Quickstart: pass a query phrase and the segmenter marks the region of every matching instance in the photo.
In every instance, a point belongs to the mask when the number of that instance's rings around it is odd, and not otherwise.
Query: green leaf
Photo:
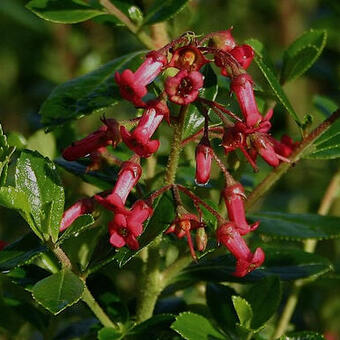
[[[240,322],[240,325],[248,329],[249,329],[252,321],[253,316],[253,312],[250,304],[243,298],[239,296],[232,296],[232,301],[237,314]]]
[[[238,278],[232,275],[235,269],[235,259],[230,255],[226,255],[210,259],[203,259],[197,264],[193,264],[183,270],[177,278],[176,282],[182,282],[186,280],[191,280],[191,282],[200,281],[224,282],[228,281],[245,283],[257,281],[267,276],[276,275],[282,280],[287,281],[310,277],[315,278],[332,270],[332,266],[329,260],[320,256],[302,251],[303,250],[292,248],[278,248],[263,246],[266,255],[266,259],[264,265],[242,278]]]
[[[33,259],[36,256],[40,254],[46,250],[46,247],[44,247],[33,233],[29,233],[13,243],[9,245],[4,249],[0,253],[0,271],[7,271],[16,267],[27,263]]]
[[[56,143],[55,138],[52,133],[46,133],[42,130],[37,130],[27,141],[26,149],[27,147],[27,149],[39,151],[40,154],[53,160],[56,154]]]
[[[321,335],[321,334],[314,332],[305,331],[301,332],[296,332],[287,334],[280,337],[279,340],[325,340],[324,336]]]
[[[121,332],[116,329],[109,327],[104,327],[98,331],[97,338],[99,340],[115,340],[122,339],[123,335]]]
[[[281,82],[283,83],[294,80],[299,77],[307,71],[314,63],[318,58],[323,50],[326,44],[327,38],[327,30],[311,30],[306,32],[291,44],[288,48],[284,53],[283,60],[283,64],[281,72]]]
[[[7,170],[10,159],[12,155],[15,150],[15,147],[10,147],[7,141],[7,139],[3,132],[1,124],[0,125],[0,186],[4,185],[6,183],[7,177]]]
[[[63,243],[67,239],[76,237],[81,233],[88,229],[88,227],[94,224],[94,219],[92,215],[89,215],[85,214],[87,215],[82,215],[77,218],[62,234],[58,241],[59,244]]]
[[[42,117],[42,121],[43,125],[51,129],[68,121],[78,119],[95,111],[101,111],[104,113],[105,108],[116,104],[122,99],[119,93],[118,87],[114,80],[114,73],[126,68],[135,69],[142,61],[142,56],[146,52],[136,52],[113,60],[92,72],[77,78],[75,78],[60,85],[55,88],[43,104],[39,112]]]
[[[176,321],[171,325],[171,328],[181,335],[184,339],[191,340],[198,340],[227,339],[213,327],[209,320],[202,316],[191,312],[185,312],[180,314],[176,317]]]
[[[250,303],[253,313],[253,317],[251,323],[251,329],[257,330],[267,322],[276,311],[279,305],[281,298],[281,292],[280,281],[277,276],[268,276],[252,285],[245,296],[245,299]]]
[[[14,209],[18,211],[23,218],[27,221],[31,228],[38,237],[42,239],[43,238],[42,234],[36,224],[31,213],[31,204],[28,199],[27,195],[22,191],[13,187],[9,186],[10,187],[0,187],[0,205],[10,209]]]
[[[301,125],[301,121],[297,115],[291,104],[283,90],[276,76],[271,62],[268,57],[268,55],[262,43],[255,39],[250,39],[245,42],[252,46],[255,52],[255,61],[257,65],[268,82],[274,94],[277,99],[289,113],[299,125]]]
[[[210,310],[211,314],[217,322],[220,327],[228,334],[234,331],[235,326],[238,321],[238,318],[233,305],[231,297],[237,293],[233,289],[227,286],[222,285],[209,282],[206,287],[206,294],[207,304]]]
[[[185,7],[189,0],[154,0],[152,5],[150,9],[146,13],[143,25],[149,25],[167,20],[171,18],[180,12]]]
[[[77,302],[82,296],[84,289],[84,282],[72,272],[64,269],[58,273],[52,275],[36,283],[32,291],[33,298],[45,308],[55,315],[61,312],[61,311]]]
[[[101,15],[106,14],[106,12],[92,7],[88,5],[85,1],[79,0],[61,0],[63,1],[55,0],[32,0],[25,6],[30,10],[38,16],[45,20],[57,23],[71,24],[81,22],[92,18]]]
[[[54,163],[40,155],[39,153],[26,150],[22,152],[17,162],[15,177],[16,186],[16,190],[21,190],[27,197],[30,207],[30,211],[33,217],[37,229],[43,234],[46,239],[50,237],[55,242],[58,237],[60,223],[64,207],[64,191],[55,167]]]
[[[200,91],[200,96],[206,99],[211,100],[215,100],[218,92],[217,77],[215,73],[210,65],[205,65],[201,72],[204,76],[204,86],[201,92]],[[190,105],[189,110],[186,116],[184,126],[183,139],[193,134],[201,129],[204,123],[204,116],[199,112],[198,108],[194,105]]]
[[[309,159],[334,159],[340,157],[340,119],[337,119],[321,136],[317,138],[313,144],[307,149],[303,157]]]
[[[340,237],[340,218],[332,216],[323,216],[315,214],[293,214],[277,212],[263,212],[256,214],[254,214],[249,218],[254,221],[260,220],[259,232],[272,237],[277,238],[296,240],[315,239],[320,240]]]

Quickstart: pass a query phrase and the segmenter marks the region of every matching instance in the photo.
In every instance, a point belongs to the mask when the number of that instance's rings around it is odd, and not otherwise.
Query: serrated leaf
[[[82,215],[77,218],[62,234],[58,241],[58,244],[61,244],[66,240],[70,238],[76,237],[81,233],[88,229],[89,226],[93,225],[94,221],[94,219],[92,215],[91,215],[85,214],[87,215]]]
[[[27,197],[30,207],[30,211],[33,217],[37,229],[43,234],[46,239],[50,238],[55,242],[58,237],[60,223],[64,208],[64,191],[54,163],[40,155],[39,153],[26,150],[21,153],[17,163],[15,176],[16,190],[21,190]]]
[[[46,250],[46,247],[42,245],[34,234],[29,233],[18,240],[12,243],[0,252],[0,271],[7,271],[12,269],[18,266],[28,263],[33,258]]]
[[[177,14],[185,7],[189,0],[153,0],[153,4],[147,12],[144,21],[143,25],[149,25],[167,20],[171,18]]]
[[[276,311],[279,305],[281,298],[281,292],[280,281],[277,276],[268,276],[252,285],[245,296],[245,299],[250,303],[253,313],[253,317],[251,323],[251,329],[257,330],[265,324],[272,316]]]
[[[200,93],[200,97],[210,100],[215,100],[218,92],[217,76],[210,65],[205,65],[202,70],[202,74],[204,75],[204,86]],[[194,105],[190,105],[188,112],[186,116],[185,121],[183,135],[183,139],[184,139],[201,129],[204,123],[204,116],[199,112],[198,108]]]
[[[247,329],[249,329],[252,321],[253,316],[253,312],[251,306],[248,302],[248,301],[243,298],[239,296],[232,296],[232,301],[240,322],[240,325],[246,328]]]
[[[44,279],[35,284],[32,291],[33,298],[45,308],[55,315],[61,312],[61,311],[77,302],[82,296],[85,287],[83,281],[73,273],[70,271],[65,269]]]
[[[250,39],[245,42],[252,46],[255,52],[255,57],[254,59],[257,65],[268,82],[274,94],[277,99],[289,113],[293,118],[300,126],[302,122],[297,115],[280,84],[277,78],[273,69],[272,64],[267,55],[268,55],[262,43],[255,39]]]
[[[5,185],[7,178],[7,174],[8,166],[10,159],[12,155],[15,150],[15,147],[12,147],[8,145],[7,139],[3,132],[1,124],[0,125],[0,186]]]
[[[206,294],[207,304],[210,310],[210,312],[221,328],[223,330],[228,334],[234,331],[236,323],[238,322],[238,318],[236,313],[231,299],[236,293],[233,289],[227,286],[222,285],[209,282],[206,287]]]
[[[109,106],[115,105],[122,99],[119,94],[119,90],[117,85],[114,80],[114,73],[123,69],[129,68],[134,70],[142,61],[142,55],[146,52],[136,52],[113,60],[92,72],[66,82],[56,87],[43,104],[40,109],[39,113],[42,117],[42,124],[50,129],[55,127],[71,120],[78,119],[95,111],[102,110]]]
[[[177,278],[176,282],[182,282],[186,280],[193,282],[197,281],[220,282],[228,281],[245,283],[257,281],[268,276],[277,275],[282,281],[287,281],[310,277],[315,278],[332,270],[332,266],[329,260],[320,256],[302,251],[302,250],[294,248],[288,249],[275,248],[266,246],[263,247],[266,257],[264,264],[259,268],[242,278],[238,278],[232,275],[235,270],[235,259],[230,255],[226,255],[210,259],[202,259],[199,263],[191,265],[184,269]]]
[[[65,0],[61,1],[57,0],[32,0],[25,6],[30,10],[38,16],[45,20],[57,23],[62,23],[67,24],[78,23],[92,18],[100,15],[107,14],[103,11],[92,7],[84,1],[80,0]]]
[[[296,240],[315,239],[320,240],[340,237],[340,218],[332,216],[323,216],[315,214],[293,214],[277,212],[263,212],[254,214],[249,218],[253,221],[260,221],[259,232],[272,237],[277,238]]]
[[[171,328],[181,335],[184,339],[189,340],[199,340],[226,339],[226,337],[217,331],[212,325],[209,320],[202,316],[191,312],[185,312],[180,314],[176,317],[176,321],[171,325]]]
[[[281,82],[283,83],[294,80],[299,77],[307,71],[314,63],[318,58],[323,50],[326,44],[327,38],[327,32],[324,30],[315,30],[311,30],[306,32],[296,40],[285,50],[283,58],[283,64],[281,72]]]
[[[303,332],[296,332],[287,334],[280,337],[279,340],[325,340],[324,336],[321,335],[321,334],[314,332],[305,331]]]

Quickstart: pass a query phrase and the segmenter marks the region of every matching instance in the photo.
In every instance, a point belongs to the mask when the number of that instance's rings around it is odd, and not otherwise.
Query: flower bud
[[[210,178],[212,158],[212,150],[210,144],[209,139],[205,137],[203,137],[198,145],[197,145],[195,154],[196,162],[196,171],[195,180],[198,185],[203,185],[207,184]]]

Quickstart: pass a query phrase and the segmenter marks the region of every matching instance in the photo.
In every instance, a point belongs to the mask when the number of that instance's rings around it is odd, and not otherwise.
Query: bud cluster
[[[89,155],[92,162],[87,170],[97,170],[100,166],[108,145],[115,147],[122,141],[134,154],[129,161],[123,162],[115,185],[109,193],[101,193],[91,198],[80,200],[65,211],[60,229],[64,230],[80,215],[93,212],[96,203],[113,212],[114,216],[108,227],[111,245],[118,248],[126,246],[134,250],[139,249],[138,238],[143,233],[143,224],[152,214],[152,199],[138,200],[130,208],[126,208],[126,201],[130,192],[137,184],[143,173],[139,158],[148,158],[158,150],[161,142],[153,136],[164,119],[170,125],[177,120],[176,114],[169,109],[169,103],[185,106],[194,103],[205,118],[205,124],[201,132],[201,138],[196,147],[196,171],[195,180],[198,185],[206,185],[210,178],[212,160],[215,159],[226,177],[226,185],[223,194],[228,213],[228,220],[219,217],[219,226],[217,230],[217,240],[228,248],[237,260],[235,276],[243,276],[263,263],[265,255],[260,247],[252,254],[242,236],[258,228],[258,223],[250,225],[245,218],[244,200],[246,199],[242,185],[234,180],[221,163],[214,152],[209,140],[210,134],[208,110],[213,109],[222,120],[221,144],[227,154],[239,148],[256,171],[256,159],[258,154],[269,164],[275,168],[281,162],[289,162],[288,158],[296,145],[288,136],[282,137],[281,141],[275,140],[269,133],[271,126],[270,119],[273,113],[271,108],[264,117],[259,111],[254,94],[252,77],[246,71],[254,57],[254,52],[250,45],[237,45],[230,30],[211,33],[199,39],[191,33],[185,34],[158,50],[149,52],[140,66],[134,71],[127,69],[116,73],[114,77],[122,97],[144,111],[141,117],[133,120],[134,128],[130,131],[123,122],[118,123],[115,119],[103,119],[104,125],[83,139],[72,144],[64,150],[63,156],[66,160],[73,161]],[[179,238],[186,236],[192,256],[197,259],[190,232],[196,230],[196,248],[200,251],[204,250],[208,240],[199,206],[205,204],[198,198],[192,199],[200,217],[185,210],[180,199],[178,189],[193,198],[189,191],[175,186],[168,186],[173,189],[174,199],[177,206],[177,216],[165,233],[172,233]],[[235,96],[241,110],[242,118],[236,115],[217,102],[207,100],[200,96],[204,87],[204,77],[201,71],[203,66],[212,62],[220,69],[221,75],[230,78],[230,90]],[[148,86],[158,78],[165,79],[157,98],[148,91]],[[199,134],[195,134],[192,139],[196,139]]]

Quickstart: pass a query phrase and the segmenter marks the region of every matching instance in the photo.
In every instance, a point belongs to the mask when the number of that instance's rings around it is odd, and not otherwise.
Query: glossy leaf
[[[262,212],[257,214],[254,214],[249,218],[254,221],[260,221],[260,226],[258,230],[261,233],[276,238],[296,240],[315,239],[320,240],[340,237],[340,218],[332,216],[323,216],[315,214],[293,214],[277,212]]]
[[[207,284],[206,293],[207,303],[211,314],[217,322],[220,327],[227,333],[233,330],[238,320],[231,297],[236,294],[235,290],[227,286],[210,282]]]
[[[250,287],[245,297],[251,306],[253,313],[253,317],[251,323],[251,328],[255,330],[259,329],[262,326],[269,320],[276,311],[279,305],[281,298],[281,292],[280,281],[277,276],[269,276],[257,282]]]
[[[210,322],[209,320],[202,316],[191,312],[185,312],[180,314],[176,317],[176,321],[171,325],[172,330],[173,329],[185,339],[188,340],[199,340],[226,339],[226,337],[217,331]]]
[[[324,336],[321,335],[321,334],[314,332],[305,331],[303,332],[296,332],[287,334],[280,337],[279,340],[325,340]]]
[[[45,246],[41,245],[38,238],[32,233],[29,233],[18,240],[12,243],[0,252],[0,271],[7,271],[18,266],[25,264],[32,260],[36,256],[40,254],[46,250]]]
[[[268,57],[268,55],[262,43],[255,39],[250,39],[245,42],[252,46],[255,51],[255,61],[257,65],[268,82],[274,94],[277,99],[289,113],[298,124],[301,125],[301,122],[295,111],[283,90],[276,76],[271,62]]]
[[[45,308],[55,315],[61,312],[61,311],[79,301],[84,291],[84,282],[72,272],[65,269],[40,281],[33,287],[32,294],[35,300]]]
[[[215,100],[218,92],[217,77],[210,65],[205,65],[201,72],[204,76],[204,88],[201,90],[200,95],[202,97],[209,100]],[[183,134],[183,139],[193,134],[202,128],[204,123],[204,116],[201,114],[196,106],[192,104],[189,108],[189,112],[187,113],[185,122],[184,126],[185,126]]]
[[[70,238],[76,237],[81,233],[86,230],[92,225],[94,224],[94,219],[92,215],[91,215],[85,214],[87,215],[82,215],[77,218],[62,234],[58,241],[60,244],[66,240]]]
[[[128,68],[135,70],[141,64],[143,52],[138,52],[129,54],[113,60],[92,72],[66,82],[56,87],[43,104],[39,112],[42,117],[42,123],[49,128],[53,128],[66,122],[71,120],[78,119],[95,111],[101,110],[104,114],[104,108],[117,104],[122,99],[119,94],[119,90],[113,76],[116,71]]]
[[[160,0],[155,0],[150,8],[146,13],[143,25],[149,25],[167,20],[171,18],[181,11],[185,7],[189,0],[166,0],[158,1]]]
[[[0,125],[0,186],[4,185],[6,183],[7,177],[7,172],[8,164],[13,153],[15,149],[15,147],[11,147],[8,143],[7,141],[7,137],[4,135],[1,124]]]
[[[79,0],[64,0],[60,1],[56,0],[32,0],[25,6],[30,10],[38,16],[46,20],[51,22],[68,24],[81,22],[107,13],[99,9],[94,8],[88,5],[85,1]]]
[[[326,44],[327,38],[327,31],[323,30],[311,30],[306,32],[291,44],[288,48],[284,53],[283,60],[283,64],[281,72],[281,82],[283,83],[294,80],[299,77],[307,71],[314,63],[318,58],[323,50]]]
[[[240,325],[248,329],[250,328],[251,323],[253,316],[253,311],[250,304],[243,298],[239,296],[232,296],[232,301],[238,317],[239,319]]]
[[[307,253],[299,249],[293,248],[282,248],[263,247],[266,255],[266,259],[264,265],[242,278],[238,278],[232,275],[235,269],[235,259],[230,255],[226,255],[210,259],[202,259],[199,263],[191,265],[183,270],[177,278],[176,282],[182,282],[188,279],[192,283],[196,281],[221,282],[229,281],[246,283],[260,280],[265,277],[273,275],[277,275],[281,280],[286,281],[294,280],[302,278],[315,278],[332,270],[332,266],[329,260],[318,255]]]
[[[55,167],[54,163],[40,155],[39,153],[26,150],[22,152],[17,162],[15,177],[16,189],[22,191],[27,197],[30,207],[30,211],[33,217],[36,227],[43,235],[47,240],[50,236],[54,242],[58,239],[59,227],[64,207],[64,191]]]

